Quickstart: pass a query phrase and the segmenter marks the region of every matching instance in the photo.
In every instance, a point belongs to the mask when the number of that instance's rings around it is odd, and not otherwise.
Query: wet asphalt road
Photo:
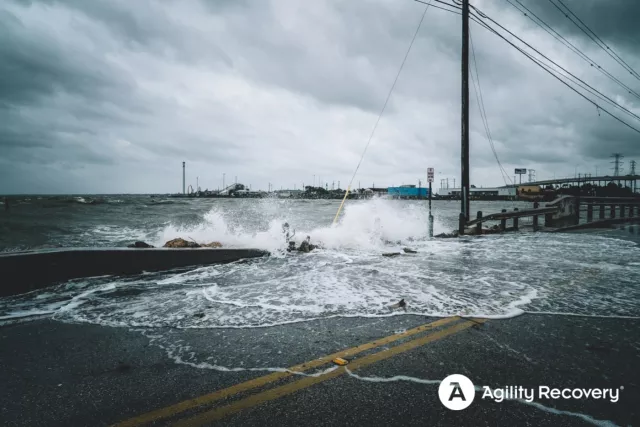
[[[602,425],[637,425],[640,421],[640,373],[640,320],[528,314],[511,319],[486,321],[354,370],[361,379],[345,374],[298,389],[279,398],[269,394],[272,389],[306,379],[295,375],[165,419],[152,425],[168,425],[247,398],[265,396],[267,400],[221,418],[216,424],[233,426],[366,425],[514,425],[563,426]],[[11,426],[93,426],[108,425],[269,374],[263,371],[226,372],[176,363],[161,345],[176,338],[189,344],[196,360],[207,360],[207,354],[216,354],[216,365],[231,367],[289,367],[341,350],[377,340],[438,319],[415,316],[398,316],[386,318],[337,318],[266,328],[244,329],[137,330],[62,323],[46,320],[1,327],[0,335],[0,424]],[[507,385],[533,387],[618,388],[620,401],[598,400],[537,400],[538,406],[515,401],[494,402],[482,399],[479,391],[473,403],[464,411],[447,410],[438,399],[438,384],[424,384],[424,380],[440,381],[452,373],[466,375],[478,386],[503,387]],[[439,328],[360,353],[351,360],[352,367],[375,354],[466,322],[462,318]],[[372,382],[365,379],[394,377],[405,376],[402,381]],[[167,340],[159,343],[151,338],[160,331]]]

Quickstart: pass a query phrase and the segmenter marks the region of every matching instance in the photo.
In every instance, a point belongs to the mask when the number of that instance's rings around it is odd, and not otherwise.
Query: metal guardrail
[[[539,230],[539,217],[543,215],[545,228],[559,227],[563,230],[567,230],[593,227],[599,224],[603,225],[630,221],[634,221],[640,217],[640,198],[628,197],[562,196],[547,204],[543,207],[539,207],[538,201],[534,203],[534,209],[515,210],[508,212],[504,209],[499,213],[484,215],[478,211],[477,218],[466,222],[462,213],[459,222],[458,235],[462,235],[467,232],[475,235],[513,230],[519,230],[519,218],[532,217],[534,231]],[[489,230],[482,228],[482,224],[491,221],[501,221],[500,227],[495,227]],[[585,207],[587,212],[586,222],[580,224],[581,212],[586,211],[580,207]],[[594,221],[594,207],[598,207],[598,220]],[[506,223],[508,219],[513,220],[513,226],[508,229]],[[605,212],[606,206],[611,207]],[[475,226],[475,229],[469,230],[468,229]]]
[[[484,222],[517,218],[533,216],[544,215],[550,213],[556,213],[559,208],[555,206],[550,207],[546,207],[514,211],[497,213],[491,214],[477,218],[466,223],[467,227],[473,226]]]

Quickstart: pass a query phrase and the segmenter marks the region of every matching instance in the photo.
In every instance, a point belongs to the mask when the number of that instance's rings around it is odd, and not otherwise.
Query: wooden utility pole
[[[461,213],[467,222],[470,218],[469,195],[470,184],[469,179],[469,73],[469,66],[468,62],[469,58],[469,0],[462,0],[462,59],[461,63],[462,87],[461,138]]]

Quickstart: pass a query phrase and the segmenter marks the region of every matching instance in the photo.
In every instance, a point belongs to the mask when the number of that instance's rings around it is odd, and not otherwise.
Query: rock
[[[154,246],[150,245],[145,242],[141,241],[136,241],[136,242],[127,246],[127,247],[132,248],[154,248]]]
[[[187,241],[181,238],[176,238],[165,243],[164,247],[173,248],[199,248],[200,246],[197,242]]]
[[[417,251],[409,248],[403,248],[403,251],[406,253],[410,253],[414,254],[418,252]]]
[[[309,242],[306,240],[304,240],[298,249],[298,251],[304,252],[308,253],[311,250]]]
[[[223,246],[220,242],[214,241],[215,242],[206,243],[208,244],[203,244],[202,247],[216,248],[220,248]]]

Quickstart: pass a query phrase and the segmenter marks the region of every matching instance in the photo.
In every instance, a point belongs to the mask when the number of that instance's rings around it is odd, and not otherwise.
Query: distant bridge
[[[599,183],[618,182],[633,183],[634,191],[636,187],[635,183],[640,179],[640,175],[612,176],[598,176],[584,175],[574,177],[553,179],[549,180],[538,181],[507,185],[506,187],[533,186],[542,186],[551,185],[570,184]]]

